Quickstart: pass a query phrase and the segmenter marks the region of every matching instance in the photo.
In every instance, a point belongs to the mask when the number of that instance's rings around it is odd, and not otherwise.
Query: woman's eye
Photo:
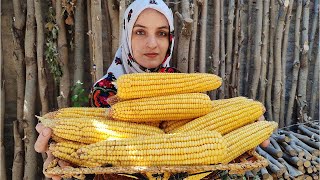
[[[143,35],[146,34],[142,31],[136,31],[136,34],[139,35]]]
[[[168,33],[166,32],[160,32],[159,35],[162,36],[167,36]]]

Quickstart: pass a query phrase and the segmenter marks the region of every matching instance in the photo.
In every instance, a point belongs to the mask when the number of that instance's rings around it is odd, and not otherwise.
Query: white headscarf
[[[108,70],[108,73],[102,78],[106,78],[111,72],[116,80],[120,75],[125,74],[132,73],[136,73],[157,71],[158,68],[152,69],[148,69],[143,67],[136,62],[132,56],[131,40],[132,30],[135,23],[138,17],[142,11],[148,8],[154,9],[163,14],[166,18],[169,24],[170,33],[169,36],[169,47],[167,53],[163,62],[159,68],[164,67],[169,67],[170,62],[173,50],[174,42],[174,35],[173,16],[172,12],[166,4],[161,0],[135,0],[126,10],[124,14],[122,36],[121,45],[117,51],[113,61],[111,65]]]

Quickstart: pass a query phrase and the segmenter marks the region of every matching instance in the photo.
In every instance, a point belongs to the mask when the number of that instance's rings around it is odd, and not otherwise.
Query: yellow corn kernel
[[[93,143],[107,139],[132,137],[156,134],[165,134],[162,130],[156,127],[140,124],[129,122],[110,120],[102,120],[82,118],[69,118],[54,120],[42,118],[38,118],[44,125],[53,129],[54,136],[68,140],[89,144],[89,143]]]
[[[62,142],[53,144],[50,144],[49,149],[55,157],[79,166],[94,167],[98,165],[98,163],[88,162],[89,161],[84,161],[78,158],[76,154],[76,151],[81,148],[84,144],[73,142],[67,141]]]
[[[228,163],[242,154],[247,151],[257,146],[265,140],[269,138],[274,130],[276,129],[278,124],[276,122],[264,121],[257,121],[259,122],[252,123],[237,129],[223,136],[224,139],[227,144],[227,155],[224,161],[224,163]]]
[[[232,131],[233,130],[255,121],[264,113],[265,109],[262,103],[248,99],[246,99],[234,104],[231,103],[230,105],[219,108],[203,116],[193,120],[178,128],[172,131],[173,133],[182,132],[192,131],[205,130],[209,131],[212,130],[216,131],[222,134],[222,135]]]
[[[124,100],[141,98],[170,95],[174,94],[195,93],[208,91],[213,90],[221,86],[222,80],[221,78],[213,74],[203,73],[141,73],[137,73],[133,74],[126,74],[119,77],[116,82],[118,88],[117,95],[121,100]]]
[[[162,134],[155,135],[114,140],[108,140],[84,146],[77,151],[78,155],[80,159],[99,163],[101,166],[105,164],[110,164],[114,166],[150,166],[173,165],[205,165],[221,163],[225,157],[226,147],[224,140],[219,133],[212,131],[195,131],[193,132],[171,134]]]
[[[204,115],[210,112],[212,107],[212,103],[208,95],[201,93],[191,93],[187,94],[181,94],[155,97],[138,99],[119,102],[113,105],[109,110],[109,116],[114,119],[119,120],[125,121],[142,122],[168,120],[180,120],[191,119],[199,117]]]

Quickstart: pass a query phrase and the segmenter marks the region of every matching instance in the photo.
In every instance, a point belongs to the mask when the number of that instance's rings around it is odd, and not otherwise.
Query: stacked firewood
[[[246,176],[250,178],[259,175],[264,179],[319,179],[320,167],[320,129],[319,122],[313,122],[315,121],[305,124],[301,124],[297,126],[298,130],[295,132],[284,130],[280,130],[276,133],[273,133],[270,138],[271,144],[267,147],[257,147],[257,152],[264,157],[269,160],[269,165],[265,168],[260,169],[260,172],[255,171],[246,172]]]

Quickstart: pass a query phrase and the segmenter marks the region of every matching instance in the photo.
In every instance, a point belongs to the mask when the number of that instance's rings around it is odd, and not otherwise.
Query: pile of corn
[[[44,125],[53,129],[53,142],[49,148],[54,156],[82,167],[117,166],[132,166],[195,165],[227,164],[245,152],[255,147],[268,138],[276,127],[277,123],[260,120],[266,110],[260,102],[243,97],[237,97],[228,99],[212,100],[204,92],[216,89],[221,85],[221,78],[213,74],[199,73],[186,74],[182,73],[142,73],[122,75],[117,81],[116,85],[118,89],[117,97],[118,101],[109,108],[69,107],[50,113],[38,118]]]

